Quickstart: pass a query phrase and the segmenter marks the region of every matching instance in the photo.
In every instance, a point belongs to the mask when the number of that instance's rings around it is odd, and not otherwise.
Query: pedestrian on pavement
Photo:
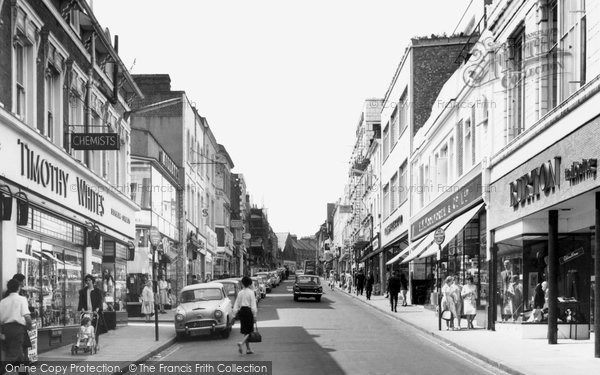
[[[462,285],[460,282],[460,278],[457,274],[454,278],[453,290],[454,296],[456,314],[457,322],[457,329],[461,331],[462,309],[462,304],[463,306],[461,294],[462,290]]]
[[[389,298],[388,282],[390,278],[391,275],[390,274],[389,269],[387,269],[385,274],[383,282],[383,286],[385,290],[385,298]]]
[[[366,297],[368,301],[369,299],[370,301],[374,283],[374,277],[372,272],[369,272],[369,274],[366,280]]]
[[[475,285],[473,276],[468,276],[466,280],[467,282],[462,288],[461,292],[461,296],[463,300],[463,312],[467,319],[467,329],[474,329],[473,322],[476,315],[476,299],[477,289]]]
[[[454,328],[454,320],[457,316],[456,304],[456,292],[458,289],[454,284],[454,278],[451,276],[447,276],[445,280],[444,284],[441,291],[442,293],[442,312],[447,310],[450,311],[451,315],[449,319],[446,319],[446,323],[447,327],[446,330],[450,330]]]
[[[22,295],[24,294],[21,291],[24,282],[26,278],[25,275],[21,274],[22,273],[18,273],[14,275],[13,274],[13,279],[17,280],[19,282],[20,288],[19,294]],[[10,294],[7,289],[2,297],[3,298],[7,297]]]
[[[13,278],[7,282],[7,293],[9,294],[0,301],[0,339],[4,353],[3,361],[0,370],[5,373],[5,365],[10,363],[17,365],[28,360],[26,348],[24,346],[29,333],[26,331],[32,329],[32,322],[28,305],[27,299],[19,294],[21,288],[21,284],[18,280]]]
[[[165,304],[169,304],[168,295],[168,285],[165,279],[165,275],[161,275],[159,280],[158,282],[159,296],[158,294],[159,300],[159,307],[160,313],[167,313],[164,309]]]
[[[390,300],[391,310],[392,311],[397,313],[398,294],[401,288],[401,283],[400,278],[398,275],[398,271],[394,271],[392,277],[388,281],[388,291]]]
[[[150,323],[150,319],[153,313],[154,307],[154,294],[152,288],[152,281],[148,280],[142,292],[141,300],[142,304],[141,311],[145,316],[145,321]]]
[[[101,290],[96,285],[96,278],[88,273],[84,278],[85,285],[79,292],[78,306],[77,311],[84,312],[92,312],[92,324],[94,327],[98,327],[95,332],[97,345],[99,341],[100,328],[97,322],[102,322],[102,332],[106,332],[106,326],[104,320],[102,319],[103,305],[103,299]]]
[[[251,287],[253,283],[251,279],[246,276],[241,281],[244,288],[238,294],[234,305],[233,312],[234,316],[237,316],[240,321],[241,328],[240,331],[243,336],[244,334],[243,340],[237,343],[239,353],[243,354],[242,345],[246,344],[246,354],[254,354],[250,347],[248,340],[250,333],[254,331],[254,325],[257,320],[257,306],[255,294]]]
[[[197,284],[198,282],[197,276],[194,274],[193,276],[192,274],[192,279],[191,284]]]
[[[408,287],[408,280],[404,272],[403,271],[400,275],[400,290],[402,297],[402,307],[407,306],[407,301],[406,299]]]
[[[349,272],[346,276],[346,278],[348,290],[349,293],[352,293],[353,279],[352,275]]]
[[[365,278],[365,273],[364,275],[362,268],[361,270],[360,268],[355,277],[356,281],[356,294],[358,295],[362,295],[364,290]]]

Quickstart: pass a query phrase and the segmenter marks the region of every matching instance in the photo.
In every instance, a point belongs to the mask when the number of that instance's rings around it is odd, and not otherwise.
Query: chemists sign
[[[71,147],[75,150],[119,150],[120,146],[119,135],[115,133],[71,133]]]

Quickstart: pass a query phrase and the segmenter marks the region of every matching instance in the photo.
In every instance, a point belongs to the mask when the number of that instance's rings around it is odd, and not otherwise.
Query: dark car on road
[[[309,298],[314,297],[318,303],[319,302],[323,293],[323,289],[319,277],[314,275],[297,275],[295,281],[293,292],[294,292],[294,301],[298,301],[298,297],[307,297]]]

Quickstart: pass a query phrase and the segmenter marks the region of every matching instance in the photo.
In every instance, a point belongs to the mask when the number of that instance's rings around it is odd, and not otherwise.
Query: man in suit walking
[[[398,271],[394,271],[392,277],[388,281],[388,290],[390,301],[391,311],[397,312],[398,295],[401,289],[401,281],[398,275]]]

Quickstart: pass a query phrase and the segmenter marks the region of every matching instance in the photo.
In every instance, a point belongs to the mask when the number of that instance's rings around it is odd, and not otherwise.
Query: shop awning
[[[432,231],[420,242],[417,245],[413,246],[413,251],[400,263],[402,264],[407,263],[416,258],[426,250],[433,241],[434,239],[434,231]]]
[[[412,247],[412,246],[409,245],[398,254],[396,255],[390,260],[386,263],[386,265],[390,265],[395,263],[400,260],[400,258],[407,254],[408,254]]]
[[[443,248],[456,236],[482,207],[484,203],[481,203],[453,220],[445,229],[445,239],[441,246]],[[418,257],[423,258],[436,254],[439,248],[437,244],[432,243],[425,252],[424,252]]]
[[[380,253],[384,250],[384,248],[380,248],[376,250],[369,253],[359,260],[359,262],[363,262],[376,255]]]

